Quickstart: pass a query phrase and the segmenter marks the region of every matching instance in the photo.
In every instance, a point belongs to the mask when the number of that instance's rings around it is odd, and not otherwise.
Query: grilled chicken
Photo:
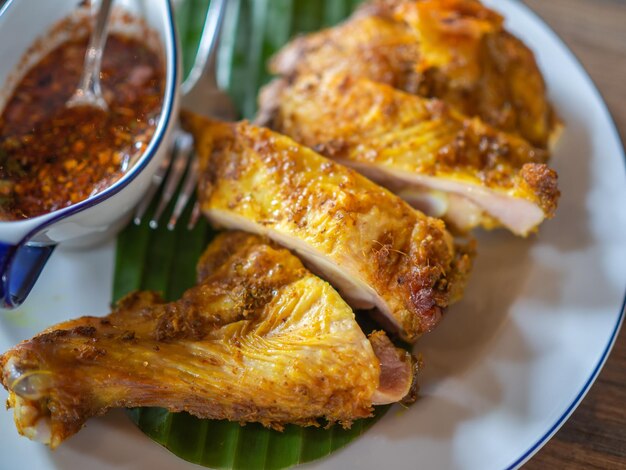
[[[414,341],[423,333],[429,331],[438,323],[445,308],[461,295],[471,264],[471,258],[465,247],[456,246],[441,220],[432,219],[415,210],[398,197],[355,172],[324,157],[282,135],[247,123],[229,124],[206,120],[197,116],[184,115],[182,119],[195,136],[200,166],[199,198],[203,212],[215,225],[263,234],[295,251],[318,274],[332,282],[354,309],[377,309],[384,326],[399,333],[407,341]]]
[[[270,60],[269,68],[272,73],[291,78],[297,74],[340,69],[357,76],[363,76],[414,93],[418,92],[420,78],[415,69],[416,60],[420,57],[419,45],[415,33],[405,24],[387,16],[375,14],[360,14],[337,26],[307,35],[298,37],[284,47]]]
[[[466,115],[479,117],[488,124],[501,130],[518,134],[537,147],[547,149],[559,133],[559,122],[546,97],[546,87],[532,52],[519,40],[505,30],[501,16],[474,0],[382,0],[368,4],[343,24],[296,39],[286,46],[271,60],[270,71],[292,80],[296,75],[336,70],[342,71],[354,77],[369,78],[421,96],[441,99]]]
[[[261,108],[272,109],[271,127],[330,158],[350,166],[402,196],[419,209],[433,216],[441,217],[463,231],[478,225],[488,228],[503,225],[517,235],[527,235],[545,219],[553,215],[559,195],[556,173],[543,163],[547,158],[547,151],[535,148],[519,137],[497,131],[476,118],[467,118],[439,100],[422,98],[364,78],[354,78],[343,73],[330,72],[323,74],[300,75],[290,84],[276,82],[261,94]]]
[[[165,303],[157,294],[149,292],[134,293],[122,300],[111,314],[103,318],[84,317],[54,326],[0,356],[2,382],[9,392],[9,405],[14,407],[16,425],[20,433],[55,447],[82,427],[86,420],[113,407],[158,406],[173,411],[186,411],[198,417],[260,423],[280,430],[284,424],[317,425],[317,417],[348,426],[355,419],[371,416],[373,404],[394,402],[413,395],[414,364],[409,353],[395,348],[383,332],[372,333],[370,343],[356,323],[353,312],[330,285],[308,272],[294,255],[256,236],[240,233],[221,234],[209,247],[198,266],[199,284],[187,291],[179,301]]]

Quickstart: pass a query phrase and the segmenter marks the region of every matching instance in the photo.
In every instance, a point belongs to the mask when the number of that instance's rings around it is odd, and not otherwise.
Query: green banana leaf
[[[131,418],[145,434],[183,459],[212,468],[237,469],[281,469],[320,458],[344,446],[367,430],[388,408],[378,407],[374,418],[356,421],[348,431],[336,426],[330,429],[287,426],[283,432],[272,431],[256,424],[241,425],[231,422],[199,419],[184,413],[172,413],[154,407],[130,410]],[[267,59],[293,36],[337,23],[350,13],[361,0],[229,0],[218,59],[219,74],[218,79],[234,98],[242,117],[252,118],[256,110],[256,98],[259,88],[270,79],[265,67]],[[129,225],[118,237],[113,297],[118,299],[130,291],[142,289],[161,291],[166,299],[176,299],[195,282],[195,263],[215,232],[202,220],[191,232],[185,227],[189,209],[173,232],[163,228],[149,230],[145,219],[141,226]],[[187,0],[178,8],[177,17],[185,67],[187,71],[192,63],[209,0]]]

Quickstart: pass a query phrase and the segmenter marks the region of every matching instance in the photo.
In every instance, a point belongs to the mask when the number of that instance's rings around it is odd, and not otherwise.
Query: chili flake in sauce
[[[26,74],[19,84],[0,117],[0,220],[17,220],[37,216],[77,203],[106,188],[118,179],[128,164],[144,151],[153,134],[161,111],[164,85],[164,68],[159,55],[137,40],[112,33],[108,39],[103,58],[101,77],[103,93],[109,107],[107,112],[85,107],[67,108],[65,104],[76,88],[82,71],[87,39],[73,40],[64,43],[47,55]]]

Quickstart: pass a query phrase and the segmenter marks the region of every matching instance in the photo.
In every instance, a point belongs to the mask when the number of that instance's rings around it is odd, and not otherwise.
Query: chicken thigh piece
[[[460,297],[471,267],[471,248],[457,245],[442,221],[425,216],[398,197],[352,170],[323,157],[284,136],[248,123],[222,123],[187,114],[182,119],[195,137],[200,170],[198,195],[203,213],[216,225],[265,235],[296,252],[315,272],[331,282],[354,309],[376,309],[384,326],[412,342],[436,325],[446,307]]]
[[[14,408],[15,422],[19,433],[54,447],[81,429],[87,418],[105,413],[109,408],[148,406],[188,412],[198,417],[253,422],[279,429],[285,424],[316,425],[318,417],[347,426],[355,419],[371,416],[373,405],[397,401],[414,396],[415,363],[408,352],[395,348],[383,332],[372,333],[370,343],[355,321],[354,313],[330,285],[310,273],[292,253],[258,237],[240,232],[221,234],[209,247],[198,266],[199,284],[187,291],[179,301],[165,303],[156,293],[140,292],[128,296],[106,317],[84,317],[56,325],[0,356],[1,381],[9,393],[8,405]]]
[[[271,127],[326,156],[351,167],[400,195],[427,214],[443,218],[459,229],[468,230],[478,225],[488,228],[503,226],[518,236],[526,236],[554,214],[559,195],[556,173],[546,165],[547,151],[533,147],[520,137],[499,131],[485,124],[478,118],[468,118],[438,99],[428,99],[403,92],[385,84],[336,72],[321,74],[299,75],[290,85],[283,80],[268,86],[261,95],[261,108],[270,109],[267,113]]]

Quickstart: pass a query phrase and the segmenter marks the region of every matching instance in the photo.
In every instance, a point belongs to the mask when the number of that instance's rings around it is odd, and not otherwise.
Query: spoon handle
[[[108,21],[113,0],[100,0],[98,1],[92,1],[92,13],[93,29],[85,56],[84,70],[81,82],[79,88],[82,92],[83,97],[93,99],[97,101],[97,105],[103,109],[107,109],[107,105],[102,96],[100,81],[100,74],[102,57],[107,38]]]

